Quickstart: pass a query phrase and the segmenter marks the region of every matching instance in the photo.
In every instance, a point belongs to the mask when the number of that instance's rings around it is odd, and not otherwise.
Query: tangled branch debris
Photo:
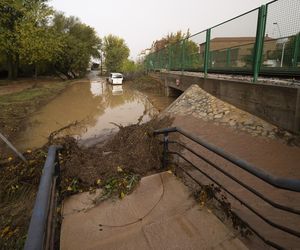
[[[137,124],[124,127],[119,126],[120,131],[107,141],[106,144],[97,145],[91,148],[80,148],[75,139],[71,137],[67,137],[57,138],[61,131],[55,132],[50,137],[50,142],[42,148],[33,151],[29,150],[24,154],[30,164],[26,165],[18,159],[11,158],[0,165],[0,200],[1,204],[0,211],[0,249],[22,249],[25,241],[31,214],[43,167],[47,154],[47,150],[50,143],[59,144],[63,146],[63,150],[59,155],[61,170],[61,183],[62,197],[64,197],[81,192],[88,191],[92,192],[98,188],[102,188],[103,192],[94,202],[96,204],[109,197],[114,196],[122,198],[133,190],[139,182],[141,177],[155,172],[160,171],[161,163],[162,148],[157,138],[153,136],[152,132],[156,129],[169,126],[171,123],[171,119],[165,118],[161,120],[155,119],[141,125]],[[69,124],[68,128],[74,126],[74,124]]]

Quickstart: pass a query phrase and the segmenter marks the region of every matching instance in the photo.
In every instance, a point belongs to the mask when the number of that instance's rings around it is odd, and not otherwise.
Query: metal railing
[[[249,74],[253,76],[253,82],[257,81],[259,75],[288,75],[289,77],[300,76],[300,0],[275,0],[231,19],[192,35],[172,44],[167,44],[161,48],[161,46],[154,48],[154,52],[147,55],[144,61],[144,65],[147,70],[159,70],[164,69],[178,71],[195,71],[204,72],[205,76],[209,73],[224,73]]]
[[[163,135],[163,167],[167,167],[169,154],[176,155],[178,156],[190,164],[193,168],[201,173],[211,181],[216,184],[227,193],[237,200],[254,214],[271,226],[275,228],[297,237],[300,238],[300,232],[285,226],[279,224],[267,218],[245,200],[241,199],[218,181],[211,175],[199,168],[192,162],[179,152],[169,150],[169,143],[175,143],[187,150],[208,164],[221,173],[237,183],[256,196],[273,207],[293,214],[300,215],[300,210],[292,207],[277,203],[244,182],[224,170],[205,156],[198,153],[194,150],[178,141],[169,141],[169,133],[174,133],[176,132],[182,135],[212,152],[243,170],[276,188],[296,192],[300,192],[300,180],[282,178],[273,176],[267,173],[245,161],[233,155],[226,152],[222,149],[213,145],[178,127],[172,127],[170,128],[166,128],[154,131],[154,135]],[[244,221],[247,226],[262,240],[267,244],[278,249],[285,249],[274,241],[267,239],[248,223]],[[182,166],[178,166],[190,177],[200,185],[202,184],[196,179]],[[215,198],[220,202],[220,201],[216,196]]]
[[[59,183],[60,170],[59,167],[58,152],[61,148],[60,146],[50,146],[48,152],[45,164],[43,170],[36,199],[34,207],[32,214],[27,237],[24,250],[30,250],[54,249],[56,221],[57,190]]]

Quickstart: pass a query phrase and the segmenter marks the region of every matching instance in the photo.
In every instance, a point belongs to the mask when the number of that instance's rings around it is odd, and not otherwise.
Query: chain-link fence
[[[176,43],[171,44],[161,49],[154,51],[147,56],[144,61],[146,69],[151,70],[165,70],[197,71],[206,73],[228,73],[253,74],[255,81],[259,74],[288,74],[291,76],[300,76],[300,0],[276,0],[203,31],[190,36]]]

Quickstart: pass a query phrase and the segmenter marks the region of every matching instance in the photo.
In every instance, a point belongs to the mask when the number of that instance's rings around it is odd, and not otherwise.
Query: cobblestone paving
[[[170,115],[192,115],[205,121],[212,121],[216,124],[229,126],[235,130],[243,131],[252,135],[253,136],[261,136],[273,139],[282,139],[286,142],[291,144],[295,143],[296,139],[292,134],[277,127],[249,113],[239,109],[211,95],[203,90],[197,85],[192,85],[174,102],[169,106],[165,112]]]

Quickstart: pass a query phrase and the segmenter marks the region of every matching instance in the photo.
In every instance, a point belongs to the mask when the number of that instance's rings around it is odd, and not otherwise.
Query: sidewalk
[[[61,249],[137,249],[226,249],[230,250],[239,249],[247,249],[244,245],[237,237],[237,233],[231,231],[214,215],[204,207],[202,210],[189,193],[188,188],[171,173],[165,172],[143,178],[135,191],[130,195],[121,200],[107,200],[94,207],[91,200],[96,196],[85,193],[73,196],[65,201],[63,213],[64,215],[61,232]]]

